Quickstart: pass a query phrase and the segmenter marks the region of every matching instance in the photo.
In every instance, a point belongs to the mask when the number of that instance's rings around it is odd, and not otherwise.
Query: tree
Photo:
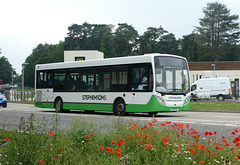
[[[118,28],[116,29],[114,38],[115,52],[117,57],[124,56],[129,56],[134,55],[134,50],[138,49],[137,48],[137,44],[138,38],[139,36],[137,31],[132,26],[125,23],[121,24],[118,24]]]
[[[34,87],[35,68],[36,63],[37,64],[52,63],[59,62],[63,62],[64,60],[64,52],[63,47],[64,43],[63,42],[59,42],[61,43],[54,45],[44,44],[40,44],[34,49],[33,50],[32,54],[26,58],[25,62],[30,64],[26,65],[25,66],[24,76],[25,78],[25,85],[29,87]]]
[[[196,39],[196,34],[193,33],[188,35],[183,36],[182,40],[181,40],[182,56],[186,57],[188,61],[196,61],[194,62],[198,61],[198,47]]]
[[[153,27],[148,27],[146,32],[141,36],[140,37],[139,53],[143,54],[150,53],[158,52],[159,51],[158,47],[158,43],[161,39],[162,35],[167,34],[165,33],[169,33],[161,27],[157,28]]]
[[[1,57],[0,58],[0,79],[2,79],[4,84],[11,84],[12,80],[12,73],[13,69],[11,64],[9,63],[8,59],[3,56]]]
[[[101,42],[103,38],[104,35],[108,32],[111,34],[113,26],[114,25],[98,24],[90,24],[86,22],[81,25],[75,24],[74,24],[68,27],[69,33],[68,31],[68,35],[65,39],[64,49],[67,50],[100,50],[101,46]]]
[[[104,58],[108,58],[113,57],[113,53],[114,49],[113,44],[113,38],[112,34],[111,34],[108,32],[106,32],[103,37],[102,41],[101,42],[101,46],[100,51],[104,53]]]
[[[178,49],[179,43],[176,39],[174,35],[175,34],[170,33],[169,34],[163,35],[158,43],[158,50],[157,52],[162,53],[173,54],[177,54],[175,55],[179,54],[179,50]]]
[[[218,61],[222,55],[220,52],[221,48],[226,44],[236,44],[239,40],[240,33],[239,28],[239,24],[237,21],[239,17],[238,15],[230,15],[230,10],[227,9],[226,5],[221,4],[217,2],[213,3],[207,3],[207,7],[203,8],[204,18],[200,19],[200,23],[199,21],[200,26],[196,27],[196,31],[202,36],[202,44],[205,45],[209,46],[211,51],[210,53],[212,56],[213,60]]]

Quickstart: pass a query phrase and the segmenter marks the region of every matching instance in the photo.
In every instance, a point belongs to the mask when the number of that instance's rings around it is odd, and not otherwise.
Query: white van
[[[219,101],[223,101],[226,99],[231,99],[232,97],[230,77],[220,77],[218,78],[203,78],[196,81],[192,84],[191,88],[191,92],[192,100],[195,100],[203,98],[207,98],[209,97],[218,99]]]

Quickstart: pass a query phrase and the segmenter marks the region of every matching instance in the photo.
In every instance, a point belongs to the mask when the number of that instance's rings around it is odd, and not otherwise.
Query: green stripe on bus
[[[190,102],[190,98],[189,100],[185,105],[181,106],[167,106],[159,103],[155,95],[153,95],[147,104],[127,104],[126,107],[126,112],[156,112],[167,111],[171,111],[171,108],[179,108],[179,111],[184,111],[189,109]],[[111,104],[103,104],[85,103],[68,103],[64,102],[63,105],[63,109],[81,110],[85,110],[104,111],[112,111],[113,109],[113,105]],[[54,103],[42,102],[35,102],[35,106],[45,108],[54,108]]]

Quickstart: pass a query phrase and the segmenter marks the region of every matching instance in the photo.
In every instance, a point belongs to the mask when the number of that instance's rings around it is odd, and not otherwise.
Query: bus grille
[[[37,91],[37,95],[36,100],[38,102],[42,102],[42,91]]]

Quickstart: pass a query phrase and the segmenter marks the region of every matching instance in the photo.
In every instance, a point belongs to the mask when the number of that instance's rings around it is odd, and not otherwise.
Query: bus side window
[[[149,90],[149,66],[137,66],[132,68],[132,77],[131,90],[135,91],[136,90]]]

